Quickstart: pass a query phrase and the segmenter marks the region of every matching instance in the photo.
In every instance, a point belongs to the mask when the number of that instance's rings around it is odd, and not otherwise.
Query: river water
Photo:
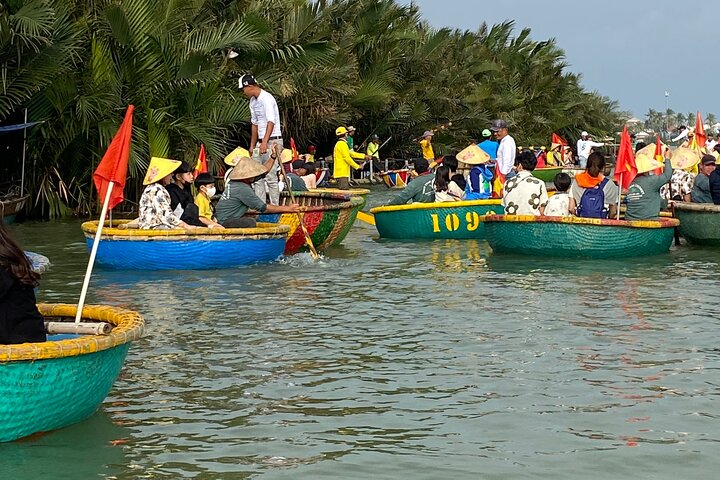
[[[147,335],[133,345],[124,369],[100,411],[86,422],[38,437],[0,446],[0,478],[237,479],[347,478],[351,479],[660,478],[712,478],[720,467],[718,312],[720,308],[719,251],[682,247],[660,257],[606,262],[495,256],[482,241],[399,242],[378,240],[375,229],[358,222],[343,244],[315,264],[304,254],[270,265],[223,271],[162,272],[122,272],[97,269],[91,283],[90,301],[138,309],[147,319]],[[25,248],[48,256],[54,264],[40,286],[39,301],[76,302],[88,256],[77,221],[19,224],[12,229]],[[368,203],[381,204],[391,193],[375,189]]]

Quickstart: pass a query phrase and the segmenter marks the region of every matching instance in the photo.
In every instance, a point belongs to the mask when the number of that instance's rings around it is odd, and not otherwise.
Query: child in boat
[[[474,165],[469,174],[465,189],[465,199],[470,200],[489,199],[492,194],[492,187],[493,171],[491,167],[486,164]]]
[[[549,198],[547,205],[545,209],[544,215],[549,216],[569,216],[569,202],[570,198],[569,191],[571,184],[571,179],[569,175],[565,173],[559,173],[554,176],[553,183],[556,189],[556,193]]]
[[[5,224],[0,219],[0,344],[17,344],[29,342],[46,342],[46,337],[43,317],[37,309],[34,289],[38,284],[40,276],[33,270],[30,262],[21,248],[11,237]]]
[[[138,221],[140,229],[172,229],[176,228],[189,229],[197,228],[183,221],[172,211],[170,194],[163,185],[169,182],[172,174],[180,165],[179,161],[156,157],[152,157],[143,182],[146,186],[139,201],[139,217]]]
[[[576,175],[572,184],[569,205],[569,212],[579,217],[590,218],[615,218],[619,191],[617,185],[604,175],[605,161],[603,155],[598,152],[593,152],[588,157],[585,171]]]
[[[200,173],[195,180],[194,184],[198,193],[195,197],[194,202],[198,209],[199,219],[201,223],[209,228],[223,227],[216,221],[211,203],[211,199],[215,195],[216,191],[214,178],[208,173]]]
[[[460,201],[463,199],[464,193],[459,187],[450,180],[450,168],[444,164],[437,168],[433,187],[435,194],[435,202],[447,202]]]

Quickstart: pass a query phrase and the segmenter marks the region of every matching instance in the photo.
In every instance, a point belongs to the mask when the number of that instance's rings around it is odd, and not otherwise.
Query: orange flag
[[[552,134],[551,145],[551,149],[556,147],[557,146],[565,146],[567,145],[566,141],[556,134],[554,133]]]
[[[132,118],[134,110],[134,105],[129,105],[124,119],[118,131],[108,147],[106,152],[93,175],[93,180],[101,202],[104,202],[110,182],[114,183],[112,191],[110,195],[108,208],[111,209],[124,200],[124,189],[126,178],[131,145],[132,123]]]
[[[201,173],[208,173],[208,166],[205,149],[204,144],[201,144],[199,155],[193,173],[194,177],[197,177]]]
[[[706,144],[707,138],[705,131],[702,117],[699,111],[697,113],[695,129],[694,141],[696,144],[696,148],[698,151],[704,148]]]
[[[637,167],[635,163],[635,158],[629,133],[626,125],[624,128],[621,138],[614,175],[615,181],[619,184],[621,189],[627,189],[633,181],[637,173]]]

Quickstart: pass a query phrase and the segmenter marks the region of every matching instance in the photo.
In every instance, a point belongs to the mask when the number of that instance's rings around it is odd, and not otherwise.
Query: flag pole
[[[620,208],[621,198],[623,187],[623,180],[622,180],[624,172],[620,172],[620,182],[618,196],[617,212],[616,213],[617,217],[615,218],[620,221]]]
[[[105,219],[107,213],[112,190],[113,190],[114,182],[110,181],[108,185],[97,229],[91,251],[90,257],[86,271],[75,318],[75,323],[79,323],[81,320],[86,296],[92,271],[98,248]]]

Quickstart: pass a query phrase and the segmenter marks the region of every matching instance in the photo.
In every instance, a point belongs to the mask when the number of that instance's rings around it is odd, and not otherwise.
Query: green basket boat
[[[400,239],[485,239],[485,228],[482,220],[484,215],[503,211],[500,199],[454,202],[432,203],[415,203],[411,204],[376,207],[370,210],[374,217],[377,229],[381,238]]]
[[[553,183],[554,176],[563,171],[564,167],[546,167],[542,168],[537,168],[532,171],[532,175],[536,178],[545,182]]]
[[[654,220],[632,221],[569,217],[539,217],[528,215],[489,215],[484,218],[486,238],[494,252],[556,257],[593,258],[597,259],[635,257],[657,255],[668,251],[674,237],[674,229],[680,223],[677,219],[665,218]]]
[[[83,320],[109,322],[115,326],[109,335],[60,336],[67,338],[56,339],[49,335],[47,342],[10,345],[0,345],[0,442],[12,441],[32,434],[54,430],[82,421],[90,416],[98,409],[110,390],[122,367],[131,342],[141,337],[144,329],[144,321],[138,313],[114,307],[88,305],[83,308]],[[57,304],[39,304],[38,309],[46,320],[75,317],[77,305]]]
[[[720,205],[679,202],[674,203],[674,216],[680,221],[679,232],[689,243],[697,245],[716,246],[720,246]]]

